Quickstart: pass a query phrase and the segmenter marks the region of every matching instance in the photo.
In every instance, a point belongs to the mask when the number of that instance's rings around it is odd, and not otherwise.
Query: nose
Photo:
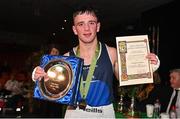
[[[89,28],[89,24],[85,24],[84,27],[84,29],[88,31],[90,27]]]
[[[174,81],[172,80],[174,79],[170,78],[170,82]]]

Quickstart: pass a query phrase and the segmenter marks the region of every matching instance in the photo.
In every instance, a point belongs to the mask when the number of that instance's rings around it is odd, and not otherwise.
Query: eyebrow
[[[81,21],[76,24],[79,24],[84,23],[84,21]]]
[[[93,22],[97,23],[97,20],[91,20],[89,21],[87,22]],[[84,23],[84,21],[81,21],[76,24],[79,24]]]

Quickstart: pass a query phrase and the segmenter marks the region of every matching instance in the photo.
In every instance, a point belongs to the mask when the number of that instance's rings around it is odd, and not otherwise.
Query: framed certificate
[[[150,54],[148,36],[146,35],[138,35],[136,36],[130,36],[116,37],[117,50],[118,56],[119,74],[119,82],[120,86],[131,85],[149,83],[153,83],[153,74],[150,62],[146,57],[149,52]]]

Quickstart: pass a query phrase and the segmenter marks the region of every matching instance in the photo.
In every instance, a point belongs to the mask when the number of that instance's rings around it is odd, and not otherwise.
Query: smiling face
[[[95,14],[90,12],[84,12],[84,13],[76,15],[74,18],[74,22],[73,29],[74,34],[77,35],[80,41],[81,42],[86,43],[90,43],[94,41],[95,40],[97,40],[97,32],[99,32],[100,28],[100,23],[99,23],[97,18]]]

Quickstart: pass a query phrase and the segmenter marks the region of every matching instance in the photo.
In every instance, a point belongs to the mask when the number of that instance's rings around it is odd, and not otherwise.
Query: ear
[[[101,31],[100,30],[100,27],[101,25],[99,21],[97,24],[97,32]]]
[[[72,29],[75,35],[77,35],[77,32],[75,26],[73,24]]]

